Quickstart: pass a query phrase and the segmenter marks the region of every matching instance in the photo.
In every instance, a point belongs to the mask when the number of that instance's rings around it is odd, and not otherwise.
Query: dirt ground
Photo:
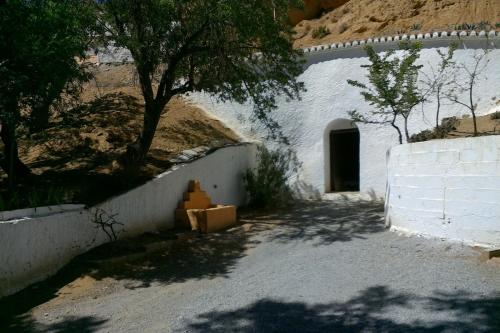
[[[477,122],[478,131],[480,135],[500,135],[500,119],[493,119],[491,115],[482,116],[476,118]],[[452,131],[448,136],[448,138],[469,137],[473,135],[474,128],[473,125],[473,118],[464,118],[459,120],[459,123],[455,131]]]
[[[17,294],[0,300],[0,331],[13,332],[298,332],[498,332],[500,327],[498,312],[500,308],[498,263],[484,260],[479,252],[461,244],[419,237],[403,237],[385,229],[383,215],[383,204],[346,199],[337,201],[299,202],[287,210],[264,212],[245,212],[241,215],[240,224],[226,231],[188,239],[175,239],[170,247],[136,261],[123,262],[119,265],[104,264],[94,267],[75,261],[51,279],[32,286]]]
[[[463,24],[474,24],[474,30],[500,29],[500,0],[390,0],[351,0],[340,6],[344,1],[320,1],[326,3],[324,11],[316,18],[302,21],[296,25],[295,47],[305,47],[314,45],[335,43],[406,33],[414,33],[439,31],[464,30]],[[322,26],[328,28],[329,34],[321,38],[313,38],[313,31]]]
[[[168,169],[172,164],[170,160],[184,150],[201,146],[218,147],[239,141],[238,135],[199,108],[186,102],[181,98],[175,98],[167,106],[161,118],[146,164],[132,180],[129,175],[124,174],[118,160],[126,150],[127,145],[136,139],[142,126],[144,105],[132,65],[124,65],[114,66],[103,65],[93,68],[94,79],[84,86],[79,101],[66,101],[57,106],[50,128],[41,133],[20,138],[19,146],[21,159],[30,167],[36,176],[30,182],[24,190],[47,188],[64,188],[64,202],[94,203],[132,187]],[[0,174],[0,179],[5,179],[5,175]]]

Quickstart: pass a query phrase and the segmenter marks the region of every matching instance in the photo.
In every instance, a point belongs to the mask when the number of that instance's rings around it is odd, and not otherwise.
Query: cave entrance
[[[351,128],[349,129],[332,130],[329,135],[330,151],[330,188],[331,192],[352,192],[360,190],[360,159],[359,155],[360,149],[360,136],[358,128]]]

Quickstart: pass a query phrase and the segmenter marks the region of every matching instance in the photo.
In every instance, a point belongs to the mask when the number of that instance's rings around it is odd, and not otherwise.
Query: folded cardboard
[[[228,227],[236,223],[236,206],[217,205],[213,205],[210,198],[206,192],[202,191],[199,181],[189,181],[188,189],[183,198],[175,212],[176,227],[181,228],[189,228],[193,230],[198,230],[203,233],[208,233],[217,231]]]

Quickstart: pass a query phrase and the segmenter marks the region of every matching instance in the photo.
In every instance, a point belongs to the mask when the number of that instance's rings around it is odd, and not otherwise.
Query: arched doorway
[[[326,192],[355,192],[360,190],[360,158],[359,154],[360,150],[360,134],[358,129],[352,121],[347,119],[337,119],[328,125],[325,132],[325,186]]]

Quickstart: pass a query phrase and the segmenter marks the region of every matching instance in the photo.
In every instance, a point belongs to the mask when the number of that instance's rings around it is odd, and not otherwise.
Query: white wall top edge
[[[82,204],[65,204],[63,205],[57,205],[41,207],[28,208],[9,211],[0,211],[0,223],[11,222],[16,222],[14,221],[43,217],[63,213],[86,209],[86,206]],[[200,155],[199,157],[184,163],[176,164],[167,170],[151,179],[150,181],[162,178],[167,175],[180,168],[183,167],[196,160],[212,153],[220,149],[231,147],[250,145],[256,142],[240,142],[242,143],[231,144],[221,147],[208,150],[206,154]],[[114,196],[105,201],[106,202],[117,196]]]
[[[453,31],[449,32],[445,31],[441,32],[412,34],[405,34],[393,36],[369,38],[365,40],[358,40],[342,43],[334,43],[330,45],[322,45],[303,48],[304,53],[309,53],[329,49],[342,48],[349,47],[353,45],[361,45],[373,43],[380,43],[404,40],[418,40],[450,37],[450,36],[459,38],[466,37],[474,37],[485,38],[500,37],[500,33],[493,30],[488,32],[483,30],[479,32],[473,31]]]
[[[482,144],[495,142],[497,145],[500,144],[500,135],[485,135],[483,136],[471,137],[467,137],[448,139],[436,139],[420,142],[408,143],[401,145],[397,145],[391,148],[392,152],[397,153],[408,151],[423,151],[427,152],[428,147],[444,146],[461,147],[468,147],[478,143]]]
[[[452,37],[460,40],[463,38],[471,38],[484,39],[500,37],[500,31],[490,30],[492,31],[487,31],[483,30],[478,32],[474,30],[470,31],[447,31],[428,33],[410,34],[406,34],[391,36],[369,38],[365,40],[357,40],[341,43],[323,44],[306,47],[301,50],[305,53],[323,52],[338,49],[345,49],[360,45],[360,46],[368,44],[380,44],[389,43],[397,41],[417,41],[415,40],[424,41],[438,40],[447,37]],[[103,53],[108,55],[109,59],[105,60],[105,57],[99,57],[99,62],[108,64],[113,63],[127,63],[132,62],[131,56],[128,51],[118,48],[114,48],[111,50],[105,50]]]

